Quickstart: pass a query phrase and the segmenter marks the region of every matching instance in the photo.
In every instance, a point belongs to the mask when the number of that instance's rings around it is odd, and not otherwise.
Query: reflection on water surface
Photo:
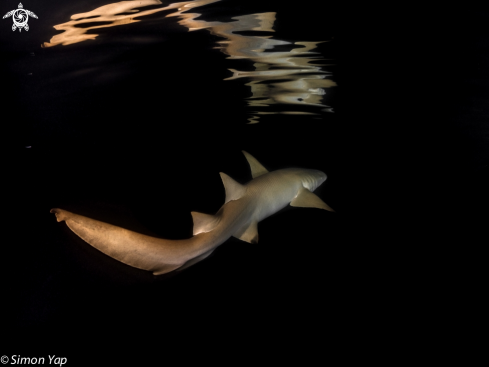
[[[64,46],[98,38],[99,34],[93,33],[98,29],[119,26],[144,21],[144,17],[161,12],[168,12],[164,17],[179,17],[178,23],[191,31],[206,29],[212,34],[224,38],[218,44],[217,48],[231,59],[249,60],[248,70],[240,70],[236,68],[229,68],[231,75],[224,80],[243,79],[246,86],[250,87],[251,95],[247,99],[250,112],[249,123],[258,122],[259,115],[272,114],[290,114],[317,115],[322,111],[332,112],[332,108],[324,103],[328,89],[337,85],[331,78],[332,73],[323,69],[327,64],[321,63],[326,59],[317,51],[318,45],[326,41],[314,42],[300,41],[292,42],[273,38],[276,12],[267,12],[233,16],[231,21],[204,20],[201,13],[190,12],[196,9],[222,0],[199,0],[174,3],[164,6],[160,0],[144,0],[142,1],[124,1],[106,5],[85,13],[74,14],[69,22],[54,26],[55,29],[63,32],[52,37],[50,41],[44,43],[43,47]]]
[[[163,11],[175,9],[175,13],[171,16],[180,15],[194,7],[216,2],[220,0],[206,0],[174,3],[164,7],[160,0],[143,0],[141,1],[123,1],[111,4],[108,4],[85,13],[75,14],[71,16],[71,21],[54,26],[55,29],[64,32],[51,38],[50,42],[44,42],[43,47],[51,47],[59,45],[68,45],[96,38],[100,34],[90,33],[87,32],[97,29],[111,27],[140,22],[140,19],[136,19]],[[141,10],[146,7],[152,7],[161,5],[161,7],[145,10]],[[201,15],[199,14],[187,14],[181,18]]]

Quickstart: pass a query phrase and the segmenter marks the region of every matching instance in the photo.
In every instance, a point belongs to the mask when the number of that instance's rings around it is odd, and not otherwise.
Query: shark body
[[[69,228],[85,241],[102,252],[128,265],[153,272],[153,274],[158,275],[186,268],[206,258],[220,245],[233,236],[249,243],[258,243],[257,223],[287,206],[312,207],[334,211],[312,192],[326,180],[326,174],[318,170],[294,168],[283,169],[269,172],[253,157],[248,153],[243,151],[250,165],[253,178],[248,184],[243,185],[235,181],[224,173],[220,173],[226,192],[225,203],[215,215],[192,212],[193,223],[193,238],[178,240],[170,240],[152,237],[56,208],[50,211],[56,214],[58,222],[65,221]]]

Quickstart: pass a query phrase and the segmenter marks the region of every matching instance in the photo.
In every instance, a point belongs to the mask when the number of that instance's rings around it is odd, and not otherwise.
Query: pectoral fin
[[[214,215],[211,215],[198,212],[191,212],[192,217],[194,225],[193,228],[193,234],[194,236],[200,233],[208,232],[215,228],[219,222],[219,218]]]
[[[258,243],[258,238],[257,221],[252,221],[249,225],[242,228],[234,234],[234,238],[235,237],[246,242],[255,244]]]
[[[290,205],[294,207],[307,207],[324,209],[330,211],[334,212],[335,211],[331,208],[316,195],[307,189],[302,187],[299,192],[295,198],[291,201]]]

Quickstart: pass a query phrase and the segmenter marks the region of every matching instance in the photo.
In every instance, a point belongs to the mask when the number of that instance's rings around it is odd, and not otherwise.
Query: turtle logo
[[[32,12],[23,8],[23,4],[19,3],[18,8],[11,11],[4,15],[3,18],[4,19],[8,17],[12,16],[14,24],[13,23],[12,30],[15,31],[18,27],[19,33],[23,27],[27,32],[29,29],[29,27],[27,23],[28,21],[29,16],[33,17],[37,19],[39,17]]]

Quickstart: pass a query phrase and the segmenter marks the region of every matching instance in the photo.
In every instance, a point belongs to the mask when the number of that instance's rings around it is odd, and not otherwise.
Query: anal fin
[[[246,242],[254,244],[258,243],[258,236],[257,221],[252,221],[249,225],[242,228],[233,235],[235,237]]]
[[[181,267],[181,265],[179,264],[168,264],[162,267],[157,270],[153,271],[153,275],[155,275],[156,276],[165,274],[175,270],[179,270]]]
[[[193,226],[193,234],[194,236],[200,233],[208,232],[215,228],[219,222],[219,218],[214,215],[206,214],[198,212],[191,212],[192,217],[194,225]]]
[[[215,250],[211,250],[209,251],[204,253],[186,262],[184,265],[177,269],[175,270],[179,271],[183,270],[203,260],[209,256]]]
[[[334,210],[330,207],[316,195],[304,187],[299,190],[299,192],[296,197],[291,201],[290,205],[294,207],[307,207],[323,209],[334,212]]]

